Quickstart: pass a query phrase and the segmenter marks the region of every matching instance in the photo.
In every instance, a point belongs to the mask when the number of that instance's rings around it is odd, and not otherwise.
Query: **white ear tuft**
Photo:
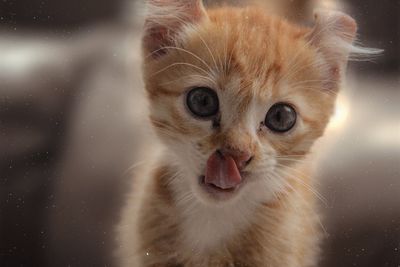
[[[146,4],[147,10],[143,41],[145,51],[151,53],[156,58],[166,53],[162,48],[166,46],[174,45],[174,38],[176,38],[180,31],[185,25],[197,23],[206,16],[206,14],[201,0],[147,0]]]

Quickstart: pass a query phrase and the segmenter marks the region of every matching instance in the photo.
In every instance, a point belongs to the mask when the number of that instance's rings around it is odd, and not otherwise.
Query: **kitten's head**
[[[179,0],[148,0],[149,13],[146,20],[143,44],[145,54],[144,65],[144,74],[151,110],[151,121],[161,139],[165,143],[178,167],[179,173],[175,180],[183,194],[193,195],[202,201],[210,204],[221,204],[237,199],[270,201],[290,184],[288,168],[307,154],[315,140],[322,135],[332,113],[339,84],[345,68],[350,47],[356,31],[356,25],[353,19],[342,13],[329,11],[316,11],[314,28],[306,28],[292,25],[282,19],[268,15],[262,10],[251,8],[223,8],[205,11],[201,1]]]

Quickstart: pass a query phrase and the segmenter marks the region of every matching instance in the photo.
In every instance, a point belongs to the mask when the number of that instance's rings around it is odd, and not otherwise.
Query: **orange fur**
[[[153,168],[137,174],[135,188],[124,211],[120,229],[120,248],[118,256],[121,266],[186,266],[272,266],[316,266],[318,257],[320,233],[315,205],[316,198],[309,164],[304,161],[314,141],[322,135],[332,113],[337,92],[344,72],[350,45],[356,30],[355,22],[345,14],[326,11],[319,12],[314,29],[294,25],[278,17],[268,15],[259,8],[239,8],[223,7],[206,11],[199,1],[150,0],[150,13],[147,19],[144,40],[144,77],[150,105],[150,116],[153,127],[167,148]],[[245,169],[249,174],[243,187],[231,200],[223,201],[210,199],[198,188],[197,177],[203,172],[207,157],[221,147],[251,151],[255,158]],[[214,127],[211,121],[199,120],[190,115],[183,102],[187,90],[195,86],[207,86],[217,91],[220,102],[220,125]],[[299,118],[295,127],[287,133],[277,134],[268,130],[260,123],[271,105],[278,102],[286,102],[295,107]]]

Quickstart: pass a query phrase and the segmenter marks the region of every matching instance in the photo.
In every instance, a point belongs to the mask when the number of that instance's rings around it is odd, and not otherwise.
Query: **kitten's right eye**
[[[275,132],[281,133],[286,132],[293,128],[296,122],[297,115],[295,109],[290,105],[286,103],[275,103],[269,110],[266,116],[264,123],[269,129]]]
[[[187,95],[186,102],[188,108],[192,114],[198,117],[202,118],[206,118],[211,117],[217,114],[219,110],[219,102],[218,97],[215,91],[207,87],[196,87],[189,91]]]

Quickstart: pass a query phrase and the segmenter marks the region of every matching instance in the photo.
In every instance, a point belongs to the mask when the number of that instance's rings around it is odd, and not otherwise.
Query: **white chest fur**
[[[225,244],[231,240],[239,233],[251,223],[250,217],[254,209],[250,203],[238,203],[236,202],[230,203],[222,207],[211,207],[197,201],[184,209],[182,224],[183,245],[187,248],[191,249],[195,256],[197,254],[205,255],[203,254],[217,253],[225,247]]]

